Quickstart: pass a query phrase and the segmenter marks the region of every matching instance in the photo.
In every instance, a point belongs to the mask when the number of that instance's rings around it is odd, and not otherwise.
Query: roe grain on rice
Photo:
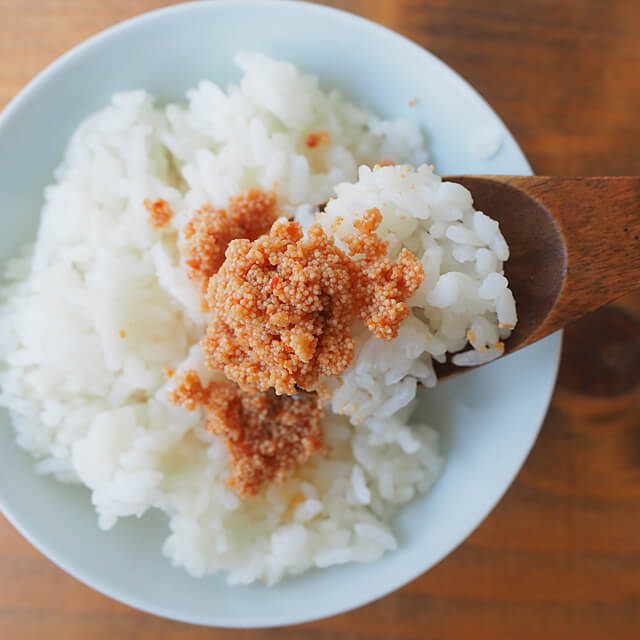
[[[316,395],[277,396],[272,390],[266,392],[241,390],[235,383],[224,381],[213,382],[204,387],[195,371],[189,370],[182,375],[173,391],[169,393],[169,401],[192,411],[200,404],[207,409],[207,429],[212,433],[223,437],[229,449],[229,461],[232,470],[227,482],[243,497],[255,496],[263,485],[270,482],[281,484],[287,479],[295,467],[307,461],[313,454],[325,452],[321,422],[323,414],[322,404]]]

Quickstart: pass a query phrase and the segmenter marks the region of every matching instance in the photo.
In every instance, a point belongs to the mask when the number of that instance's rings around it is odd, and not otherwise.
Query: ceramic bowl
[[[0,115],[0,262],[35,234],[44,186],[51,181],[71,132],[85,116],[105,105],[114,92],[142,87],[164,100],[177,100],[203,77],[225,85],[239,76],[231,58],[238,49],[258,50],[289,61],[319,76],[325,87],[334,87],[386,117],[410,116],[422,124],[438,173],[531,173],[527,160],[499,118],[475,91],[451,69],[421,47],[380,26],[350,14],[312,4],[239,0],[185,4],[146,14],[116,26],[76,47],[35,78]],[[425,392],[422,397],[430,422],[440,427],[448,464],[432,491],[404,508],[394,522],[400,548],[374,563],[315,570],[273,586],[228,587],[222,575],[197,580],[170,566],[160,550],[167,533],[166,517],[156,513],[123,521],[110,532],[99,531],[88,492],[35,474],[33,460],[16,446],[6,411],[0,414],[0,505],[5,515],[39,550],[70,574],[114,599],[155,614],[187,622],[226,627],[257,627],[293,624],[336,614],[379,598],[428,570],[461,543],[487,515],[514,479],[537,436],[552,393],[562,340],[557,334],[522,351]]]

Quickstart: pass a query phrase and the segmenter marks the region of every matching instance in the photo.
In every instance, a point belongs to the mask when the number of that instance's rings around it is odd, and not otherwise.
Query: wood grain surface
[[[330,638],[366,640],[397,638],[442,640],[479,639],[635,639],[640,637],[640,293],[585,318],[568,330],[558,387],[540,436],[519,477],[490,516],[459,549],[428,573],[392,595],[356,611],[319,622],[286,629],[259,631],[212,630],[174,623],[143,614],[112,601],[72,579],[35,551],[6,521],[0,519],[0,636],[2,640],[224,639],[228,638],[324,640]],[[466,77],[487,99],[513,131],[538,174],[546,175],[619,175],[640,173],[640,2],[636,0],[375,0],[343,0],[330,3],[385,24],[425,46]],[[0,0],[0,107],[41,69],[70,47],[111,24],[166,3],[155,0]]]

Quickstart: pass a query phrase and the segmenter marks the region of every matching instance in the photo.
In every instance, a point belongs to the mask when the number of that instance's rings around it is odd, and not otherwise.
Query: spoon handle
[[[525,343],[532,343],[569,324],[573,321],[615,299],[640,287],[640,177],[577,177],[573,178],[526,176],[491,176],[495,180],[505,182],[523,191],[542,204],[558,226],[564,247],[565,272],[558,275],[563,281],[555,304],[543,323],[529,336]],[[563,247],[549,247],[552,252]]]

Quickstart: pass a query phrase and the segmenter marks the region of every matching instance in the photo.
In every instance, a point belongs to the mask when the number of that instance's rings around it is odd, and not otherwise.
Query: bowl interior
[[[0,117],[0,263],[35,234],[44,189],[60,159],[66,140],[82,118],[104,105],[115,91],[144,87],[163,101],[182,99],[184,91],[205,77],[224,85],[239,77],[231,58],[238,49],[258,50],[288,60],[319,76],[326,87],[335,87],[387,117],[409,116],[423,124],[438,173],[530,173],[530,167],[508,131],[486,103],[449,68],[414,44],[378,26],[348,14],[313,5],[285,2],[238,2],[184,4],[137,18],[107,31],[70,52],[31,83]],[[16,447],[6,412],[0,412],[0,505],[7,516],[31,542],[64,569],[95,588],[130,605],[171,618],[208,625],[253,627],[291,624],[337,613],[378,598],[434,565],[477,526],[511,483],[537,435],[553,389],[560,350],[559,334],[513,355],[422,394],[422,407],[429,422],[441,429],[448,460],[442,476],[428,497],[414,501],[397,517],[396,526],[401,543],[399,549],[371,565],[351,565],[311,572],[276,586],[226,587],[223,575],[197,580],[170,566],[160,553],[167,530],[166,518],[157,513],[121,522],[109,533],[99,531],[87,491],[35,475],[32,459]],[[488,159],[477,149],[489,140],[502,140],[498,152]]]

